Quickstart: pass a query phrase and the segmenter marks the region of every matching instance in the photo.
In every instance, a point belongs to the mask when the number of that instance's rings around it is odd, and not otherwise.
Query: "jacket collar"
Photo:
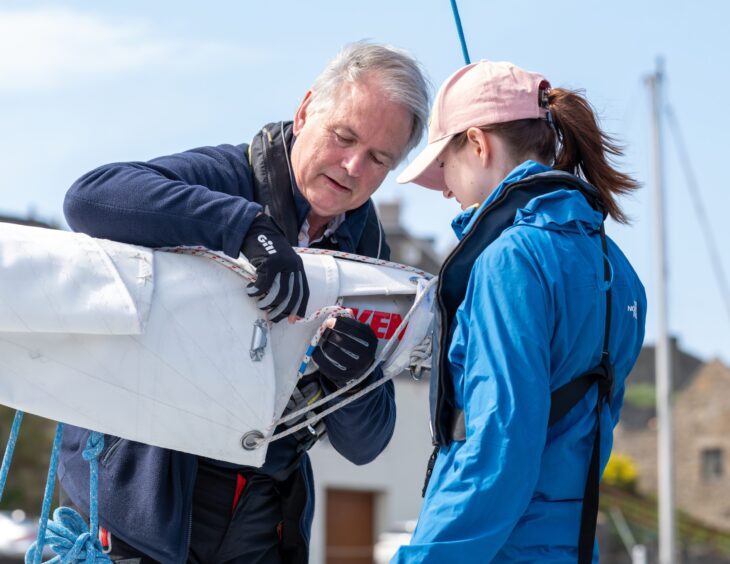
[[[537,227],[559,231],[580,232],[591,232],[598,231],[603,220],[602,214],[591,207],[583,196],[575,190],[563,189],[537,197],[532,200],[523,208],[518,210],[515,219],[515,225],[531,225]]]
[[[529,225],[549,229],[579,232],[581,227],[588,232],[598,230],[603,220],[602,214],[592,208],[581,194],[574,190],[562,189],[532,199],[524,208],[517,210],[514,225]],[[462,212],[452,221],[452,227],[459,241],[467,234],[483,211],[510,185],[533,175],[551,170],[550,166],[528,160],[513,169],[480,206],[473,206]]]

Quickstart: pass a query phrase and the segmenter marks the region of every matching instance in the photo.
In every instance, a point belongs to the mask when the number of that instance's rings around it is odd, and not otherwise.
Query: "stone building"
[[[653,345],[646,345],[641,349],[638,359],[627,380],[625,404],[621,414],[621,423],[626,427],[637,430],[646,428],[650,421],[656,417],[655,402],[655,349]],[[670,342],[670,349],[672,372],[671,379],[674,393],[679,393],[687,387],[695,373],[703,364],[700,359],[682,350],[678,346],[676,339],[672,338]]]
[[[386,235],[387,242],[391,249],[391,257],[393,261],[417,267],[433,274],[437,275],[443,258],[434,250],[434,240],[430,238],[415,237],[407,231],[401,222],[401,203],[397,200],[378,203],[378,213]]]
[[[703,365],[696,359],[679,351],[675,347],[674,416],[675,493],[677,506],[711,526],[730,530],[730,400],[730,368],[715,360]],[[639,471],[638,487],[641,492],[655,494],[657,489],[657,436],[655,412],[653,408],[637,408],[631,401],[631,387],[636,385],[630,378],[627,388],[627,400],[621,420],[614,433],[614,452],[626,453],[634,459]],[[642,351],[646,364],[637,364],[636,371],[649,366],[653,377],[653,363],[649,361],[653,349]],[[636,381],[646,384],[650,382],[639,376]]]

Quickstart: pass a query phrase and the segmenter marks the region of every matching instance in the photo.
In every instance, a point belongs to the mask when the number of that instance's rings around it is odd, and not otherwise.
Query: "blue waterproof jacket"
[[[448,351],[448,370],[453,381],[456,406],[465,411],[466,439],[440,448],[411,545],[402,547],[392,561],[396,563],[489,562],[576,562],[582,500],[596,427],[596,386],[564,417],[548,429],[551,392],[600,363],[606,309],[603,254],[599,234],[602,217],[577,190],[560,189],[534,198],[516,213],[514,223],[480,254],[470,273],[466,296],[456,313]],[[608,239],[608,256],[612,272],[612,312],[609,353],[616,372],[613,403],[602,410],[600,451],[602,472],[612,448],[612,432],[622,407],[625,379],[635,362],[643,341],[646,310],[645,290],[621,249]],[[452,223],[459,239],[468,233],[476,218],[510,184],[550,168],[528,160],[513,170],[481,206],[464,211]]]
[[[247,156],[248,144],[200,148],[146,162],[117,163],[102,166],[84,175],[69,189],[63,206],[67,220],[72,229],[103,238],[153,247],[176,245],[201,245],[237,257],[248,227],[263,206],[253,201],[252,171]],[[99,522],[116,536],[160,562],[185,562],[190,538],[192,496],[197,468],[197,456],[106,436],[105,449],[100,456],[99,481]],[[340,454],[357,465],[373,460],[388,444],[395,425],[394,384],[390,383],[324,418],[330,443]],[[301,537],[308,543],[314,507],[313,477],[306,453],[298,462],[297,441],[291,436],[271,444],[260,472],[281,481],[294,463],[304,501],[299,523]],[[63,488],[78,508],[88,512],[88,465],[82,455],[89,431],[67,426],[62,448],[58,475]],[[340,251],[362,252],[363,244],[381,250],[381,258],[389,259],[389,247],[380,244],[378,228],[374,226],[371,200],[349,212],[332,239]],[[294,186],[295,209],[289,210],[301,227],[310,205]],[[333,390],[323,379],[325,393]],[[379,378],[378,370],[370,377]]]

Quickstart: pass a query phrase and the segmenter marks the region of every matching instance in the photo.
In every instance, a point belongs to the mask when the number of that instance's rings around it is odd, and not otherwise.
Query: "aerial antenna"
[[[451,0],[451,5],[455,21],[463,55],[466,65],[470,64],[470,59],[468,51],[460,18],[457,5],[455,0]]]

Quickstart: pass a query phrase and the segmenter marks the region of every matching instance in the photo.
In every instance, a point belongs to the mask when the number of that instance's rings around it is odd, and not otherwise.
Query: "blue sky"
[[[97,165],[118,160],[142,160],[203,145],[246,142],[266,122],[289,118],[318,72],[344,43],[364,38],[390,43],[409,50],[422,62],[435,87],[463,62],[448,0],[344,2],[340,1],[198,2],[44,2],[4,0],[0,8],[0,212],[62,220],[61,204],[66,188],[79,176]],[[554,86],[584,88],[601,115],[603,125],[628,146],[622,165],[646,184],[625,206],[635,223],[629,228],[611,224],[607,228],[632,261],[647,287],[649,298],[648,341],[653,341],[655,319],[651,310],[655,279],[652,269],[652,205],[648,95],[642,79],[652,71],[658,54],[666,59],[667,96],[682,127],[712,228],[718,241],[730,241],[730,191],[724,166],[728,144],[730,83],[727,72],[730,36],[727,32],[728,4],[723,2],[631,1],[600,2],[561,0],[551,2],[464,0],[458,2],[472,59],[510,60],[521,66],[544,73]],[[670,326],[684,347],[706,358],[717,356],[730,363],[730,328],[670,135],[665,136]],[[458,207],[434,192],[396,184],[391,174],[375,198],[402,200],[406,226],[416,234],[436,237],[440,250],[454,243],[448,224]],[[723,252],[724,269],[730,272],[730,253]]]

